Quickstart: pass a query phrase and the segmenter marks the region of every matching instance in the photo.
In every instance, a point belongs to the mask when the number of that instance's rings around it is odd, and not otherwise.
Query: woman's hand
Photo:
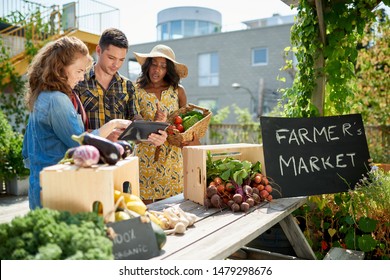
[[[193,134],[193,139],[189,141],[186,141],[182,142],[182,147],[187,146],[194,146],[199,145],[201,144],[199,139],[195,133],[194,131]]]
[[[157,108],[156,115],[155,113],[154,121],[162,122],[166,122],[167,120],[167,115],[164,111],[160,109],[158,101],[156,104]]]
[[[161,146],[166,140],[168,135],[166,131],[162,130],[158,130],[159,133],[153,133],[148,136],[148,141],[154,145],[157,146]]]

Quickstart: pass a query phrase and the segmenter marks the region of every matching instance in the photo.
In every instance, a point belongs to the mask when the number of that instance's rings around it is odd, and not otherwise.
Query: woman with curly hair
[[[30,210],[41,206],[39,173],[45,167],[57,164],[64,156],[68,149],[80,145],[70,137],[83,133],[88,124],[85,112],[78,97],[73,91],[74,87],[83,80],[86,69],[92,62],[87,46],[78,38],[65,36],[44,46],[34,58],[28,69],[28,90],[26,94],[26,103],[30,113],[23,143],[23,156],[26,167],[30,168],[29,204]],[[118,119],[113,119],[102,127],[91,132],[96,135],[106,137],[115,129],[125,129],[132,121]]]

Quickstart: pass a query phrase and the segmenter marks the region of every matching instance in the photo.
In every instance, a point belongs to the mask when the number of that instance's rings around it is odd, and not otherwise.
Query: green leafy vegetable
[[[24,217],[16,217],[9,223],[0,224],[0,259],[5,260],[38,259],[52,260],[69,259],[91,260],[108,259],[113,259],[112,248],[113,244],[111,240],[107,237],[103,218],[93,212],[89,212],[74,214],[68,212],[43,208],[30,211]]]
[[[231,157],[227,157],[223,159],[219,159],[214,161],[212,160],[212,156],[210,151],[208,151],[207,156],[206,166],[207,170],[207,176],[208,180],[212,180],[216,177],[221,177],[222,180],[226,181],[230,180],[234,180],[238,185],[242,185],[244,181],[248,179],[257,172],[261,169],[261,163],[257,162],[254,164],[246,160],[241,161]]]

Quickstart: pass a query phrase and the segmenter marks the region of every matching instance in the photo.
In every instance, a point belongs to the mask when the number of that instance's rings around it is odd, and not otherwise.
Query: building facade
[[[277,89],[291,87],[293,79],[290,75],[280,70],[285,64],[284,49],[290,45],[290,32],[293,22],[293,16],[277,18],[281,16],[276,15],[268,20],[274,24],[267,24],[267,19],[246,22],[248,29],[228,32],[221,32],[198,36],[186,37],[175,39],[152,42],[130,46],[127,59],[129,63],[122,67],[121,72],[133,81],[137,78],[140,68],[135,59],[133,52],[147,53],[157,44],[165,44],[171,47],[175,52],[177,61],[184,63],[188,66],[189,72],[188,77],[181,81],[186,90],[189,103],[193,103],[211,109],[215,114],[219,109],[230,106],[230,116],[223,122],[228,123],[237,123],[232,104],[236,104],[239,108],[247,108],[252,115],[254,120],[260,115],[267,115],[276,105],[281,95]],[[285,82],[278,81],[278,77],[285,77]]]

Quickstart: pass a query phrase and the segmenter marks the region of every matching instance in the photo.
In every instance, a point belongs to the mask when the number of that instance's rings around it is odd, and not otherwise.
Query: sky
[[[120,9],[120,24],[119,28],[125,33],[128,38],[130,44],[139,44],[149,42],[156,41],[157,37],[156,33],[157,17],[158,12],[164,9],[180,6],[196,6],[214,9],[220,12],[222,16],[222,31],[230,31],[245,27],[241,22],[256,19],[270,17],[274,14],[287,15],[295,14],[297,10],[291,10],[291,8],[280,0],[208,0],[79,0],[91,3],[91,13],[95,2],[103,3]],[[34,2],[39,2],[48,6],[54,4],[62,4],[72,2],[72,0],[30,0]]]

